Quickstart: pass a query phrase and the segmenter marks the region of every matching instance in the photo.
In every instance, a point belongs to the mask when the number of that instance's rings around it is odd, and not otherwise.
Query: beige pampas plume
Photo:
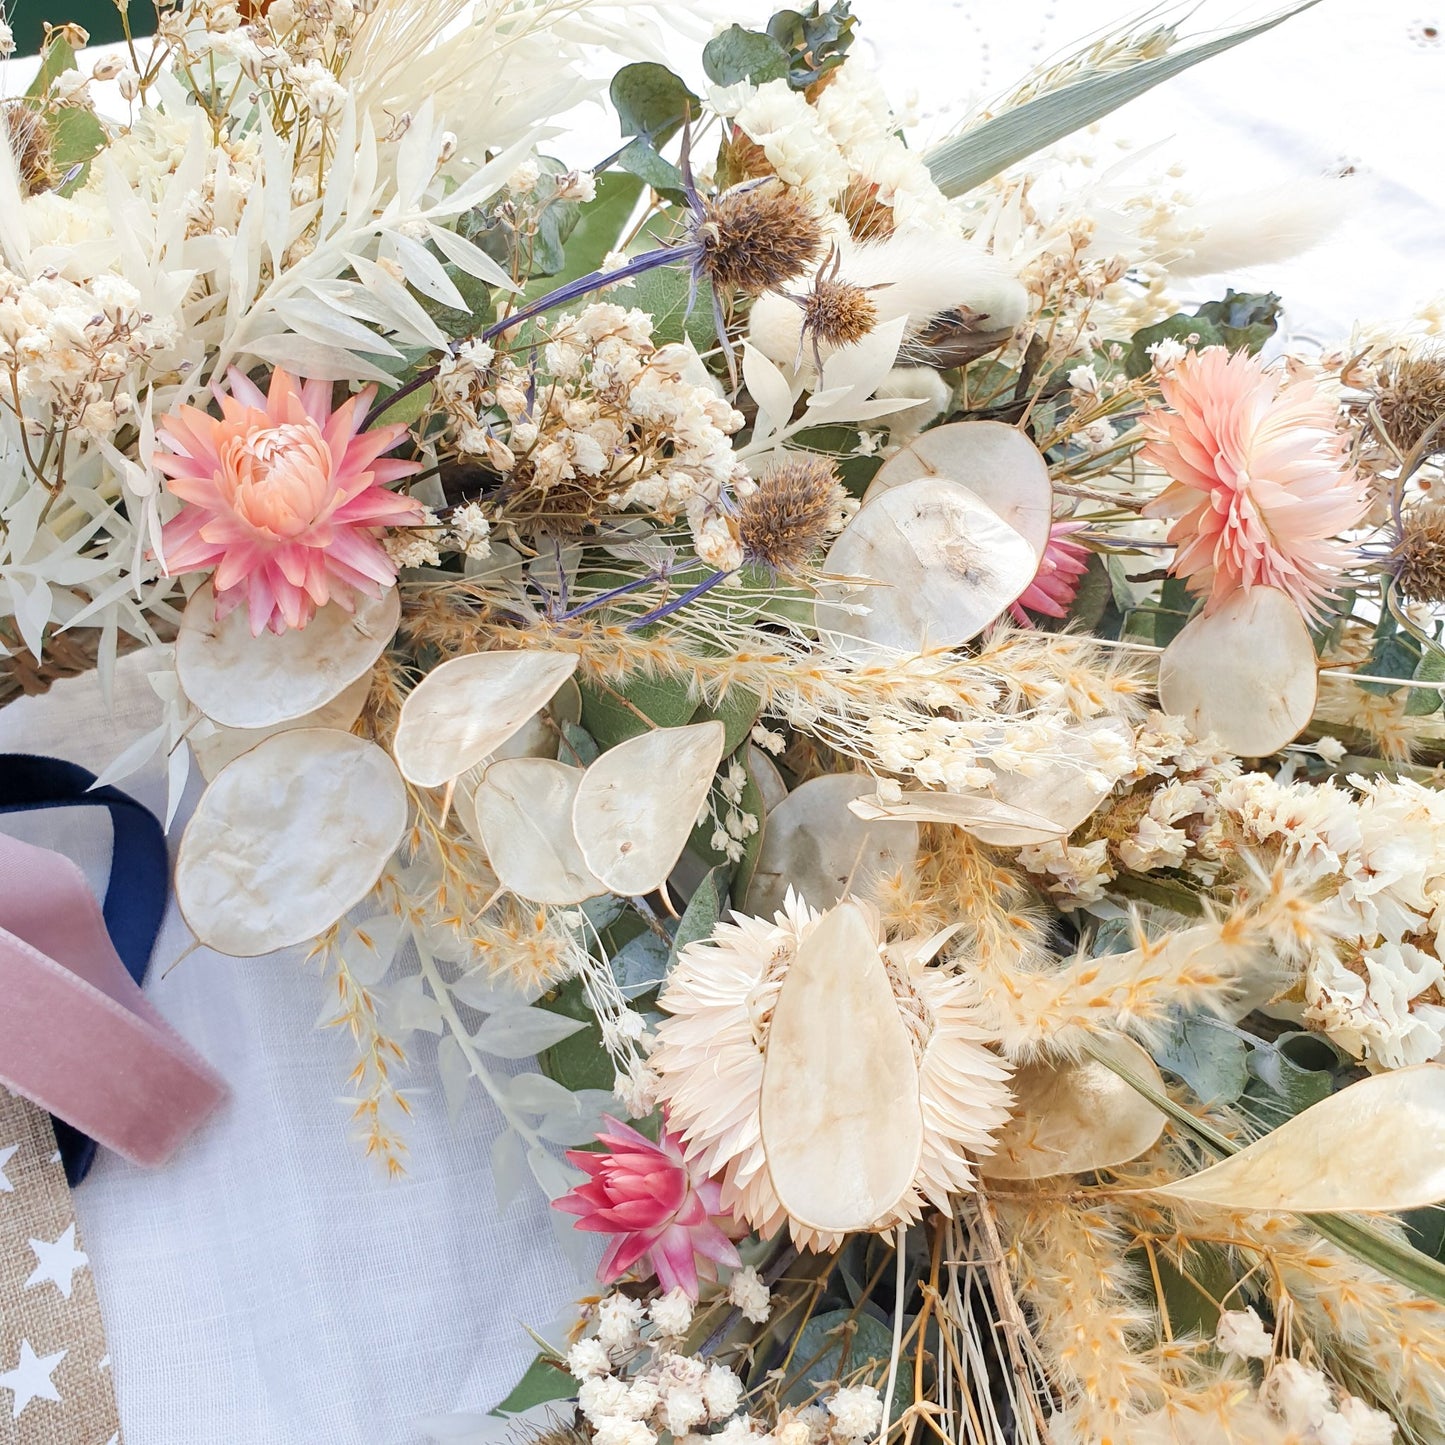
[[[1281,186],[1204,201],[1182,209],[1172,218],[1160,239],[1160,258],[1175,277],[1204,276],[1283,261],[1307,251],[1327,238],[1343,222],[1354,196],[1353,184],[1341,178],[1305,178]]]
[[[958,328],[983,338],[1012,331],[1027,315],[1027,293],[1010,267],[971,242],[930,232],[913,230],[897,232],[881,240],[860,243],[842,238],[832,263],[838,279],[866,292],[876,314],[875,326],[907,317],[903,354],[935,330],[940,319],[956,315]],[[832,349],[822,337],[803,336],[805,283],[800,279],[793,291],[764,293],[753,306],[749,337],[755,346],[778,365],[793,366],[802,347],[804,365],[812,357],[815,339],[824,361]]]

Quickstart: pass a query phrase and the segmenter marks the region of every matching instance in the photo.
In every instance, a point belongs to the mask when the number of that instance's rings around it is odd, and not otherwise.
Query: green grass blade
[[[1019,105],[931,149],[924,158],[944,195],[959,196],[1013,164],[1097,120],[1164,81],[1208,59],[1272,29],[1319,2],[1305,0],[1282,14],[1180,51],[1138,63],[1125,70],[1092,75]]]

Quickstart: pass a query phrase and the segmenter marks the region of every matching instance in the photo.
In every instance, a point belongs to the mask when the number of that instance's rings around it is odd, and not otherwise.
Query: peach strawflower
[[[375,596],[395,582],[396,569],[377,539],[385,527],[420,521],[424,509],[415,499],[389,491],[386,485],[421,470],[418,462],[382,458],[408,431],[401,423],[360,431],[375,388],[351,396],[333,413],[330,381],[297,381],[281,369],[273,372],[266,395],[239,371],[228,372],[229,394],[217,390],[221,419],[188,405],[161,420],[160,434],[170,451],[156,455],[156,465],[169,477],[169,491],[186,504],[162,530],[161,557],[168,574],[212,568],[218,617],[246,602],[253,634],[304,627],[316,608],[332,600],[350,611],[356,591]]]
[[[1364,483],[1347,462],[1335,404],[1310,378],[1286,380],[1249,354],[1213,347],[1183,357],[1159,382],[1167,407],[1148,412],[1141,423],[1149,440],[1140,455],[1164,469],[1173,483],[1145,509],[1146,515],[1178,518],[1167,537],[1177,548],[1170,570],[1213,610],[1242,587],[1271,586],[1286,592],[1307,617],[1313,616],[1353,554],[1336,536],[1359,521],[1365,506]]]

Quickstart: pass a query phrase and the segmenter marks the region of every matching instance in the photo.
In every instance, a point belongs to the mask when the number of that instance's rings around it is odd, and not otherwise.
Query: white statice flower
[[[7,58],[13,54],[15,49],[15,42],[12,27],[7,23],[0,19],[0,58]]]
[[[640,1328],[646,1316],[646,1306],[641,1302],[615,1291],[600,1300],[597,1309],[597,1337],[609,1351],[623,1351],[636,1348],[640,1341]]]
[[[881,1426],[883,1410],[881,1392],[875,1387],[865,1385],[841,1389],[825,1401],[826,1407],[833,1420],[833,1431],[842,1438],[852,1440],[862,1439],[874,1433]]]
[[[596,195],[596,182],[594,174],[587,170],[571,170],[558,177],[556,184],[556,193],[559,200],[576,202],[585,204],[594,200]]]
[[[582,1382],[611,1373],[613,1368],[607,1349],[599,1339],[594,1336],[577,1341],[568,1351],[567,1362],[569,1372],[578,1380]]]
[[[1214,1338],[1214,1347],[1222,1353],[1243,1358],[1266,1359],[1273,1354],[1273,1341],[1253,1307],[1242,1310],[1226,1310],[1221,1313]]]
[[[1065,840],[1051,840],[1040,844],[1025,846],[1019,850],[1019,862],[1032,873],[1043,876],[1054,902],[1066,910],[1084,907],[1103,898],[1116,873],[1110,857],[1108,839],[1099,838],[1084,845],[1071,845]]]
[[[786,79],[776,79],[757,88],[734,113],[734,122],[763,152],[779,179],[818,201],[829,202],[845,188],[849,178],[848,166],[819,114],[799,92],[793,90]]]
[[[478,502],[470,502],[452,512],[447,532],[447,541],[466,556],[475,560],[485,559],[491,554],[490,522]]]
[[[1100,380],[1092,363],[1075,367],[1068,371],[1067,380],[1070,388],[1077,392],[1091,396],[1098,395],[1100,391]]]
[[[649,1317],[660,1335],[672,1337],[682,1337],[691,1325],[693,1313],[693,1303],[679,1285],[653,1301],[648,1310]]]

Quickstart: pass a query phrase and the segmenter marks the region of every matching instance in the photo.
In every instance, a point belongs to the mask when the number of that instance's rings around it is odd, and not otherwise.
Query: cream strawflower
[[[768,1237],[786,1223],[800,1248],[835,1248],[841,1236],[823,1234],[788,1216],[773,1188],[761,1139],[760,1102],[766,1040],[777,993],[799,946],[821,916],[790,891],[774,921],[734,913],[731,923],[719,923],[710,938],[684,948],[659,1003],[670,1016],[658,1028],[658,1042],[648,1062],[661,1078],[671,1127],[682,1136],[687,1157],[720,1183],[722,1207]],[[975,1018],[970,983],[936,968],[900,960],[894,950],[887,967],[898,1004],[915,1042],[924,1124],[922,1160],[914,1185],[882,1228],[917,1218],[925,1200],[946,1212],[950,1195],[970,1190],[975,1179],[969,1157],[991,1152],[992,1137],[1009,1113],[1008,1066],[987,1047],[988,1035]]]

